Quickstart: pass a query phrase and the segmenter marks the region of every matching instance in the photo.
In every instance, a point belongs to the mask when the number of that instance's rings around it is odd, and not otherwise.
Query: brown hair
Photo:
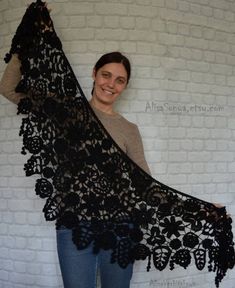
[[[127,82],[128,84],[131,74],[131,66],[129,61],[128,58],[119,52],[112,52],[102,55],[95,65],[94,68],[96,72],[102,67],[107,64],[112,63],[122,63],[127,73]]]

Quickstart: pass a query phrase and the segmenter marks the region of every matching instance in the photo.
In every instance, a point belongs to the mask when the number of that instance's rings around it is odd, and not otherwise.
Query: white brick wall
[[[83,0],[50,0],[48,5],[53,9],[51,14],[58,34],[63,42],[65,52],[73,67],[88,98],[92,86],[91,73],[93,65],[101,54],[115,50],[123,51],[132,60],[133,76],[128,90],[122,96],[116,107],[124,116],[138,124],[143,138],[146,157],[154,177],[161,181],[185,192],[207,200],[227,205],[229,213],[235,218],[235,205],[234,200],[235,180],[235,112],[235,39],[234,41],[235,0]],[[56,252],[54,227],[52,223],[46,223],[41,212],[44,202],[34,195],[34,177],[26,178],[23,172],[25,156],[21,155],[21,140],[18,135],[21,118],[16,115],[16,107],[0,96],[0,284],[0,288],[53,287],[62,287],[61,279]],[[199,273],[193,266],[186,270],[180,268],[173,271],[156,272],[153,268],[152,272],[146,273],[144,264],[137,263],[132,281],[132,288],[186,288],[190,287],[212,288],[214,274],[203,271]],[[3,57],[8,50],[12,37],[29,1],[23,0],[0,0],[0,72],[4,69]],[[235,272],[230,271],[220,287],[235,288]]]

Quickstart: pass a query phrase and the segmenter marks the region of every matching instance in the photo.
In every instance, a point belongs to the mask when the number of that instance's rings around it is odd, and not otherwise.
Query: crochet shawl
[[[30,154],[24,169],[27,176],[38,174],[35,186],[36,194],[45,199],[44,214],[47,221],[56,221],[56,228],[65,227],[73,230],[73,240],[78,249],[83,249],[93,242],[93,253],[98,253],[100,249],[112,249],[111,263],[116,262],[123,268],[137,260],[147,260],[147,272],[152,266],[161,271],[169,266],[171,270],[178,265],[186,268],[193,262],[200,271],[206,266],[208,270],[215,272],[215,284],[217,288],[229,268],[233,268],[235,260],[231,218],[227,216],[225,207],[219,208],[210,203],[186,194],[161,183],[149,175],[123,152],[106,130],[95,114],[85,96],[62,49],[62,44],[56,33],[48,11],[43,2],[37,1],[29,5],[13,38],[10,51],[5,58],[5,63],[9,62],[13,53],[17,53],[21,63],[21,79],[16,88],[16,92],[23,93],[27,96],[19,101],[17,114],[24,114],[19,134],[23,139],[22,154]]]

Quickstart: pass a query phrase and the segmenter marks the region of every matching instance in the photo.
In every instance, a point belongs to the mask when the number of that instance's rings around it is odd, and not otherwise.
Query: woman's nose
[[[113,88],[115,84],[115,79],[111,78],[110,78],[108,82],[108,86]]]

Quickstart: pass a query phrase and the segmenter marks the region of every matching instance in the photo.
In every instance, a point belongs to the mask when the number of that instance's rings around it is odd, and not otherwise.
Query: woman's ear
[[[96,71],[95,68],[93,68],[92,77],[95,82],[96,75]]]

